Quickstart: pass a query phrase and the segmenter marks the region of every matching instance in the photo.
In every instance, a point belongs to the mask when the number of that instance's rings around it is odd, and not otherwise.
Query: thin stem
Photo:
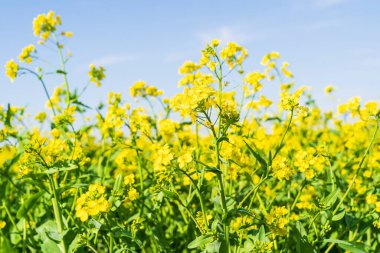
[[[203,216],[204,221],[206,225],[207,228],[208,226],[208,222],[207,217],[205,211],[204,205],[204,201],[201,194],[200,190],[197,185],[188,173],[181,169],[177,169],[187,176],[194,186],[195,188],[200,201],[201,209]]]
[[[284,142],[285,137],[287,133],[289,130],[294,114],[294,109],[292,109],[291,112],[290,119],[287,126],[285,131],[282,136],[281,141],[275,152],[275,154],[274,154],[272,159],[273,161],[279,152]]]
[[[334,216],[339,209],[340,207],[343,203],[345,199],[351,190],[356,179],[368,154],[372,146],[377,134],[380,124],[380,122],[379,119],[376,125],[376,128],[373,134],[370,142],[361,160],[354,176],[352,179],[350,184],[343,196],[341,200],[333,211],[332,216]]]
[[[42,76],[41,76],[37,73],[27,68],[20,68],[20,70],[24,70],[32,74],[37,77],[37,78],[41,83],[43,87],[45,94],[49,102],[53,112],[54,116],[56,116],[57,115],[55,110],[54,105],[52,102],[49,94],[44,81],[43,80]]]
[[[61,46],[58,41],[57,37],[55,33],[53,33],[53,38],[56,45],[57,46],[60,60],[62,73],[63,75],[64,83],[66,91],[66,102],[68,108],[69,106],[71,97],[70,92],[69,86],[67,78],[67,74],[64,60]]]
[[[57,226],[58,232],[62,235],[64,227],[61,211],[58,201],[57,192],[56,187],[57,189],[57,183],[55,179],[50,175],[49,174],[50,186],[50,190],[53,195],[52,201],[54,214]],[[64,253],[68,252],[67,251],[66,246],[64,240],[61,240],[60,244],[61,246],[61,251]]]
[[[223,105],[222,107],[222,100],[223,84],[222,80],[223,76],[222,71],[222,67],[219,59],[218,57],[220,74],[218,77],[218,101],[219,113],[218,117],[219,119],[218,132],[217,139],[214,134],[215,149],[216,151],[215,157],[216,161],[216,166],[221,172],[220,153],[220,142],[218,142],[218,138],[222,137],[221,136],[221,132],[222,122],[221,117]],[[219,188],[221,196],[221,199],[223,211],[223,225],[225,236],[227,251],[228,252],[230,252],[229,231],[229,225],[225,223],[227,222],[225,218],[227,217],[228,211],[226,203],[225,191],[222,173],[218,173],[217,177],[219,182]]]

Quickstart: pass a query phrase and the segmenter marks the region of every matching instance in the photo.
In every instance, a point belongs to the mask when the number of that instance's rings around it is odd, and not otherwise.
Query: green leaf
[[[0,238],[0,252],[15,253],[17,252],[16,249],[13,248],[8,238],[4,236],[1,240]]]
[[[171,191],[166,190],[162,190],[163,193],[165,197],[166,197],[173,200],[177,200],[179,199],[177,194]]]
[[[335,243],[341,248],[349,251],[352,253],[366,253],[365,245],[361,243],[344,241],[345,240],[333,239],[325,239],[324,242]]]
[[[71,165],[71,166],[64,168],[52,168],[44,171],[45,174],[53,174],[57,172],[69,171],[77,169],[78,167],[74,165]]]
[[[282,121],[281,118],[277,117],[268,117],[268,119],[267,117],[265,121],[276,121],[281,122]]]
[[[296,252],[299,253],[315,253],[317,252],[309,242],[307,236],[307,234],[304,228],[301,223],[298,222],[294,231],[294,234],[296,242]]]
[[[336,189],[333,191],[321,201],[321,205],[322,204],[327,207],[331,208],[333,206],[337,199],[340,192],[340,190],[338,189]]]
[[[254,215],[245,209],[243,208],[239,208],[235,211],[238,213],[239,213],[253,217],[256,217]]]
[[[306,230],[305,229],[301,222],[297,221],[296,226],[297,229],[302,237],[307,236]]]
[[[258,233],[258,237],[257,237],[260,242],[264,242],[266,238],[265,231],[265,227],[262,225],[261,225]]]
[[[60,253],[61,251],[57,244],[53,241],[48,239],[43,242],[41,246],[41,251],[44,253]]]
[[[119,174],[116,179],[114,185],[113,190],[115,193],[122,189],[123,185],[123,178],[121,174]]]
[[[74,253],[80,248],[85,245],[85,241],[80,239],[81,235],[79,234],[77,234],[74,239],[70,244],[68,248],[68,252],[70,253]]]
[[[218,138],[217,142],[218,144],[224,141],[229,142],[229,140],[227,136],[223,136],[219,138]]]
[[[220,249],[222,242],[218,241],[215,241],[207,245],[206,250],[207,253],[219,253],[220,251]]]
[[[65,71],[58,69],[56,71],[57,74],[62,74],[66,75],[67,73]]]
[[[20,219],[27,216],[27,212],[31,209],[32,209],[35,204],[36,204],[38,199],[45,193],[43,192],[38,192],[30,197],[29,199],[24,202],[17,212],[16,216],[19,220]]]
[[[261,164],[262,168],[266,169],[267,167],[267,163],[264,158],[263,158],[255,151],[249,146],[247,142],[244,141],[244,142],[248,148],[248,149],[252,155],[256,158],[257,161]]]
[[[206,172],[211,172],[217,174],[221,174],[222,172],[221,170],[215,167],[206,166],[208,167],[205,167],[202,169]],[[201,170],[197,170],[198,173],[200,173],[203,171]]]
[[[342,211],[337,214],[336,214],[332,217],[332,221],[338,221],[344,218],[344,217],[346,213],[344,209],[343,211]]]
[[[11,122],[12,112],[10,104],[8,103],[7,109],[6,118],[4,122],[5,126],[9,126],[9,127],[11,126]]]
[[[209,235],[205,234],[207,235],[202,235],[198,237],[194,240],[188,244],[188,248],[190,249],[194,249],[200,247],[201,247],[206,244],[208,244],[214,241],[214,239],[213,235]]]

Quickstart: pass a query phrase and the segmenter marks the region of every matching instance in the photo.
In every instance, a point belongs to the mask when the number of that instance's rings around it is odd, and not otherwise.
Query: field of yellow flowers
[[[223,48],[218,40],[211,41],[202,51],[199,62],[185,62],[179,69],[178,93],[170,98],[165,97],[163,91],[143,81],[138,81],[130,87],[130,94],[109,93],[107,104],[91,109],[82,98],[83,90],[71,89],[67,79],[66,65],[70,57],[61,41],[73,33],[62,31],[61,18],[52,11],[37,16],[33,22],[34,35],[40,40],[34,45],[25,46],[16,60],[10,59],[5,66],[7,75],[12,82],[24,75],[33,75],[41,86],[41,94],[46,95],[46,109],[31,118],[23,108],[7,104],[0,106],[1,129],[0,134],[0,252],[237,252],[299,252],[303,253],[332,252],[380,252],[380,150],[378,129],[380,125],[380,102],[374,101],[364,102],[355,97],[340,105],[336,111],[323,111],[316,106],[308,87],[296,87],[288,63],[282,61],[279,52],[270,52],[261,59],[262,69],[248,73],[242,68],[248,53],[246,49],[231,41]],[[48,45],[57,52],[57,59],[62,65],[57,69],[40,68],[39,52],[46,49],[41,45]],[[90,65],[88,86],[100,86],[105,76],[104,67]],[[62,79],[62,86],[58,86],[51,95],[46,88],[45,75],[53,73]],[[280,94],[275,103],[261,93],[266,84],[278,89]],[[132,100],[129,95],[147,106],[132,106],[124,101]],[[229,83],[230,75],[241,76],[239,85]],[[329,85],[324,92],[331,93],[335,88]]]

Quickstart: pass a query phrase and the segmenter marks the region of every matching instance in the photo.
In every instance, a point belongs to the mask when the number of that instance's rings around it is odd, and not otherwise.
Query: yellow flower
[[[267,108],[273,103],[272,101],[268,99],[263,95],[261,95],[259,100],[258,103],[261,106]]]
[[[124,184],[126,185],[130,185],[134,184],[135,180],[135,178],[134,174],[128,174],[130,175],[126,175],[124,178]]]
[[[253,92],[255,93],[260,90],[263,86],[263,85],[260,81],[265,78],[265,74],[263,74],[259,72],[251,72],[253,73],[248,73],[244,79],[245,82],[253,86]]]
[[[295,172],[289,165],[286,158],[284,157],[276,157],[272,164],[272,175],[279,179],[281,181],[285,179],[285,180],[289,180],[292,175],[296,173]]]
[[[62,32],[61,35],[67,37],[72,37],[73,35],[73,33],[71,32]]]
[[[93,65],[95,64],[91,64],[90,67],[90,72],[89,70],[88,74],[90,78],[90,81],[94,83],[99,87],[101,86],[101,81],[106,77],[104,71],[105,73],[105,69],[104,68],[100,66],[97,68]]]
[[[215,39],[211,41],[211,45],[212,47],[216,47],[220,44],[220,40],[216,39]]]
[[[271,62],[272,61],[279,58],[280,56],[281,55],[277,52],[272,52],[270,53],[269,53],[263,57],[261,61],[261,65],[266,66],[268,66]]]
[[[281,92],[280,97],[280,109],[283,110],[292,110],[296,109],[299,105],[300,96],[301,96],[306,88],[305,85],[297,90],[292,94],[288,93],[287,91],[283,92]]]
[[[44,122],[47,116],[46,112],[41,112],[37,114],[34,118],[34,119],[39,121],[40,123]]]
[[[221,59],[225,60],[228,65],[229,65],[230,69],[234,68],[237,65],[241,65],[243,61],[244,60],[248,57],[248,53],[246,49],[234,42],[229,42],[226,47],[221,50],[220,55]]]
[[[0,220],[0,229],[2,229],[6,226],[6,222],[2,220]]]
[[[304,106],[299,106],[298,109],[298,113],[297,111],[298,115],[299,115],[303,117],[306,117],[307,116],[309,112],[309,108]]]
[[[17,75],[19,68],[18,63],[17,65],[13,59],[12,59],[8,61],[5,66],[6,71],[6,75],[10,78],[11,82],[15,82],[14,81]]]
[[[35,51],[35,49],[34,45],[28,45],[27,47],[23,48],[22,52],[20,53],[19,58],[20,62],[24,62],[28,64],[32,62],[32,60],[31,53]]]
[[[137,199],[139,194],[138,193],[136,189],[135,188],[131,188],[128,192],[128,197],[130,201],[136,200]]]
[[[327,88],[326,86],[324,90],[325,94],[329,94],[333,92],[335,89],[335,87],[331,85],[328,85]]]
[[[284,217],[284,216],[288,214],[289,210],[285,207],[283,206],[281,207],[275,207],[271,209],[270,213],[266,215],[266,221],[271,228],[273,233],[276,235],[284,235],[288,232],[287,231],[286,227],[288,223],[288,219]]]
[[[159,96],[163,94],[163,92],[162,90],[158,90],[156,86],[148,86],[145,81],[138,80],[140,81],[135,82],[133,86],[131,87],[130,88],[130,93],[131,97],[146,97],[148,96],[155,97]]]
[[[284,62],[281,68],[281,70],[285,76],[289,78],[293,78],[293,74],[286,68],[290,65],[289,64],[288,62]]]
[[[76,216],[83,222],[87,220],[88,220],[88,214],[84,209],[80,209],[76,211]]]
[[[199,69],[201,68],[201,66],[195,63],[190,61],[186,61],[179,69],[179,74],[188,74],[194,72]]]
[[[56,26],[61,25],[61,21],[60,16],[56,15],[53,11],[50,11],[46,14],[41,14],[36,17],[33,21],[33,28],[35,37],[39,36],[43,39],[41,43],[45,42],[50,36],[52,32],[56,31]]]
[[[377,201],[375,204],[376,208],[375,206],[375,211],[379,213],[380,213],[380,201]]]
[[[158,150],[156,160],[155,158],[155,163],[157,166],[157,168],[162,168],[160,167],[165,166],[169,165],[174,158],[174,156],[169,147],[166,143],[162,148]]]
[[[88,220],[89,216],[95,216],[101,213],[105,213],[109,211],[111,207],[111,203],[106,200],[105,187],[98,184],[90,185],[88,191],[79,197],[76,202],[76,216],[83,222]]]
[[[105,192],[105,186],[103,186],[99,184],[93,184],[89,186],[89,192],[95,192],[99,194],[104,194]]]
[[[191,150],[187,152],[186,152],[177,159],[178,161],[179,167],[182,168],[183,168],[193,160],[192,157],[192,152]]]

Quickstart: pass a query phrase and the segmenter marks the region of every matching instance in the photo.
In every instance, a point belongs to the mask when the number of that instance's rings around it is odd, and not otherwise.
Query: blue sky
[[[262,56],[269,51],[280,51],[283,60],[290,62],[290,69],[295,75],[296,85],[313,85],[313,93],[322,107],[327,108],[336,104],[323,95],[323,88],[330,83],[338,88],[335,97],[344,101],[350,97],[359,95],[365,100],[380,99],[380,0],[311,0],[243,1],[184,0],[178,1],[101,1],[97,0],[35,1],[21,1],[1,0],[0,17],[0,63],[4,63],[11,58],[16,58],[22,47],[37,41],[32,32],[32,20],[36,15],[53,10],[62,17],[64,30],[73,32],[74,36],[65,43],[68,49],[74,53],[69,65],[69,82],[72,87],[82,87],[87,81],[88,64],[92,63],[103,65],[107,70],[107,77],[101,88],[91,87],[84,100],[93,106],[106,98],[106,93],[113,91],[129,94],[129,87],[136,81],[142,79],[165,90],[168,97],[178,92],[177,83],[180,78],[177,68],[186,60],[198,60],[200,53],[206,42],[216,37],[224,41],[236,41],[247,48],[250,56],[245,66],[246,70],[255,70]],[[4,74],[4,68],[0,76],[0,104],[27,105],[31,113],[44,109],[45,97],[42,89],[37,81],[29,77],[21,77],[11,84]],[[50,91],[60,83],[53,79],[48,85]],[[269,89],[274,93],[278,89]]]

